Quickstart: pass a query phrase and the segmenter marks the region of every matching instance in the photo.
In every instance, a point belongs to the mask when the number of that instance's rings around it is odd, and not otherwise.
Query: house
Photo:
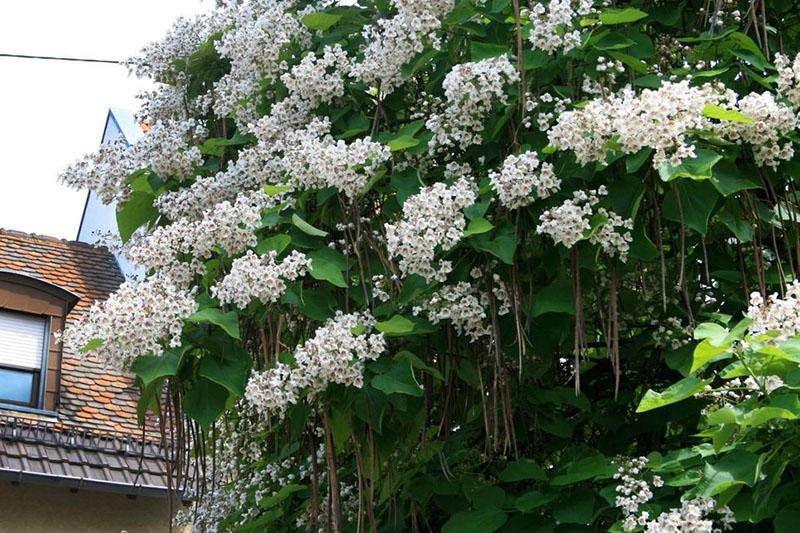
[[[105,299],[124,279],[115,257],[106,249],[75,241],[68,241],[0,229],[0,532],[43,531],[165,531],[168,523],[167,476],[156,431],[144,432],[137,422],[137,391],[132,377],[105,367],[91,356],[66,352],[52,334],[84,316],[94,301]]]
[[[101,235],[111,234],[117,236],[116,209],[116,203],[104,205],[96,194],[90,190],[87,196],[76,240],[92,244],[97,243]],[[111,108],[108,112],[101,140],[101,144],[113,142],[122,138],[127,144],[133,144],[144,135],[144,131],[132,113],[119,109]],[[143,273],[141,270],[130,264],[120,253],[115,256],[123,273],[128,277]]]

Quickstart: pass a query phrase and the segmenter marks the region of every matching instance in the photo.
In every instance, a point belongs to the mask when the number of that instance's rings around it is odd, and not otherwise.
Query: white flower
[[[160,355],[166,344],[172,347],[180,346],[180,337],[184,319],[196,311],[197,307],[191,292],[179,288],[167,277],[154,277],[137,284],[125,282],[105,301],[97,302],[90,308],[86,317],[79,322],[66,328],[61,337],[66,350],[78,354],[87,345],[97,339],[102,343],[89,352],[99,359],[114,368],[124,368],[136,357],[147,354]]]
[[[533,201],[531,193],[535,191],[538,198],[543,199],[558,191],[561,183],[554,173],[553,166],[546,162],[540,162],[536,152],[527,152],[522,154],[508,156],[499,172],[490,172],[489,177],[501,203],[510,210],[527,205]]]
[[[246,308],[250,301],[255,298],[265,303],[275,303],[286,290],[286,282],[295,280],[304,275],[310,266],[310,259],[300,252],[294,251],[280,262],[276,261],[277,254],[273,251],[259,257],[251,249],[245,255],[233,261],[230,272],[218,283],[211,288],[212,295],[218,298],[222,304],[233,303],[241,309]]]
[[[594,12],[593,0],[551,0],[546,5],[538,1],[532,5],[530,11],[530,17],[532,28],[529,39],[534,48],[546,51],[551,55],[557,52],[566,53],[572,49],[580,46],[581,42],[580,32],[575,23],[578,16],[585,16]]]
[[[433,263],[437,249],[444,251],[450,250],[460,241],[466,224],[466,220],[462,210],[476,202],[476,187],[468,178],[462,177],[450,187],[440,182],[424,188],[417,194],[408,198],[403,205],[402,218],[395,224],[385,224],[387,248],[391,256],[400,258],[399,267],[403,275],[417,274],[429,279],[443,279],[451,270],[450,262],[440,262],[439,267],[435,267]]]
[[[785,295],[782,299],[776,292],[769,296],[765,302],[760,293],[754,291],[750,297],[750,304],[746,315],[753,321],[749,328],[750,334],[759,335],[769,332],[779,333],[775,340],[784,340],[800,334],[800,281],[796,280],[786,286]]]
[[[414,308],[414,315],[424,311],[431,323],[436,324],[443,320],[450,320],[459,335],[466,335],[473,341],[477,341],[482,337],[491,335],[491,328],[487,321],[487,314],[486,310],[489,305],[489,297],[486,292],[482,292],[475,286],[467,282],[460,282],[454,285],[446,285],[434,293],[420,306]],[[507,314],[510,309],[510,300],[501,280],[495,275],[493,287],[493,294],[498,302],[497,314],[501,316]]]
[[[779,53],[775,55],[775,66],[778,72],[778,76],[777,83],[778,93],[785,97],[796,106],[800,106],[800,54],[796,55],[791,63],[789,58]]]
[[[195,120],[178,120],[158,121],[135,145],[129,145],[121,139],[109,144],[103,145],[93,154],[89,154],[63,171],[59,181],[73,188],[87,188],[95,191],[104,203],[115,201],[125,201],[131,192],[127,179],[134,171],[148,167],[165,180],[171,177],[181,180],[192,172],[194,167],[202,164],[202,155],[199,149],[191,143],[204,137],[207,133]]]
[[[364,363],[379,357],[386,349],[383,333],[370,333],[376,322],[368,312],[346,314],[338,313],[317,330],[312,337],[295,349],[293,367],[279,362],[275,367],[262,372],[256,372],[252,374],[246,388],[245,398],[262,416],[273,415],[282,416],[290,405],[297,403],[306,394],[311,398],[324,390],[331,382],[360,388],[363,384]]]
[[[435,32],[441,27],[441,18],[451,11],[454,5],[454,0],[432,0],[427,2],[418,0],[392,0],[393,5],[398,9],[398,14],[392,17],[379,20],[375,25],[369,26],[362,33],[367,44],[363,53],[363,60],[352,68],[352,76],[366,83],[378,85],[384,94],[388,94],[402,83],[401,68],[425,49],[427,42],[438,48],[438,39]]]
[[[506,55],[479,61],[455,65],[442,82],[447,106],[440,114],[432,114],[426,123],[426,127],[435,134],[429,143],[432,150],[442,147],[453,146],[462,148],[482,142],[480,133],[484,130],[484,120],[496,101],[506,105],[507,97],[505,90],[506,85],[518,81],[519,73]]]

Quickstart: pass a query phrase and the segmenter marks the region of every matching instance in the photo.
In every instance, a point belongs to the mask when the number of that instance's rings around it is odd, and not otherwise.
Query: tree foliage
[[[148,351],[116,357],[113,349],[122,324],[78,336],[89,350],[130,366],[142,388],[140,415],[149,409],[168,421],[179,451],[169,459],[178,483],[195,486],[197,530],[548,531],[659,529],[658,521],[696,504],[721,528],[734,514],[737,528],[792,530],[800,505],[797,494],[800,361],[798,294],[791,284],[800,268],[797,186],[797,89],[798,13],[793,2],[635,1],[598,3],[558,0],[527,6],[507,0],[412,3],[366,0],[350,5],[255,1],[224,9],[188,30],[179,24],[162,46],[149,47],[138,69],[161,83],[143,110],[157,130],[178,119],[204,129],[133,151],[109,152],[104,169],[125,179],[64,176],[69,183],[92,186],[119,202],[118,223],[130,255],[149,267],[148,276],[170,279],[196,303],[162,331],[145,325],[137,335],[157,337]],[[626,511],[623,474],[640,478],[653,493]],[[634,473],[625,458],[647,458]]]

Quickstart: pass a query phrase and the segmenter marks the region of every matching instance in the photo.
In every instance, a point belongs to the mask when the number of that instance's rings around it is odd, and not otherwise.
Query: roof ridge
[[[106,245],[98,245],[75,240],[63,239],[52,236],[25,232],[18,230],[9,229],[0,227],[0,234],[27,240],[37,240],[50,242],[70,246],[68,247],[76,246],[95,251],[99,251],[102,253],[110,253],[110,251]]]

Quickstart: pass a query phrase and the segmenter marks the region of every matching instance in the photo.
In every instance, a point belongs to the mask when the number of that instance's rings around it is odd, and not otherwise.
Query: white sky
[[[66,165],[98,146],[109,106],[132,110],[138,106],[135,95],[147,86],[145,82],[129,76],[126,68],[115,65],[5,58],[0,57],[0,227],[70,239],[76,237],[86,193],[65,188],[57,183],[57,175]],[[209,4],[196,0],[26,0],[18,2],[3,0],[0,5],[0,53],[78,57],[118,60],[134,55],[145,43],[160,38],[178,16],[189,16],[206,9]]]

